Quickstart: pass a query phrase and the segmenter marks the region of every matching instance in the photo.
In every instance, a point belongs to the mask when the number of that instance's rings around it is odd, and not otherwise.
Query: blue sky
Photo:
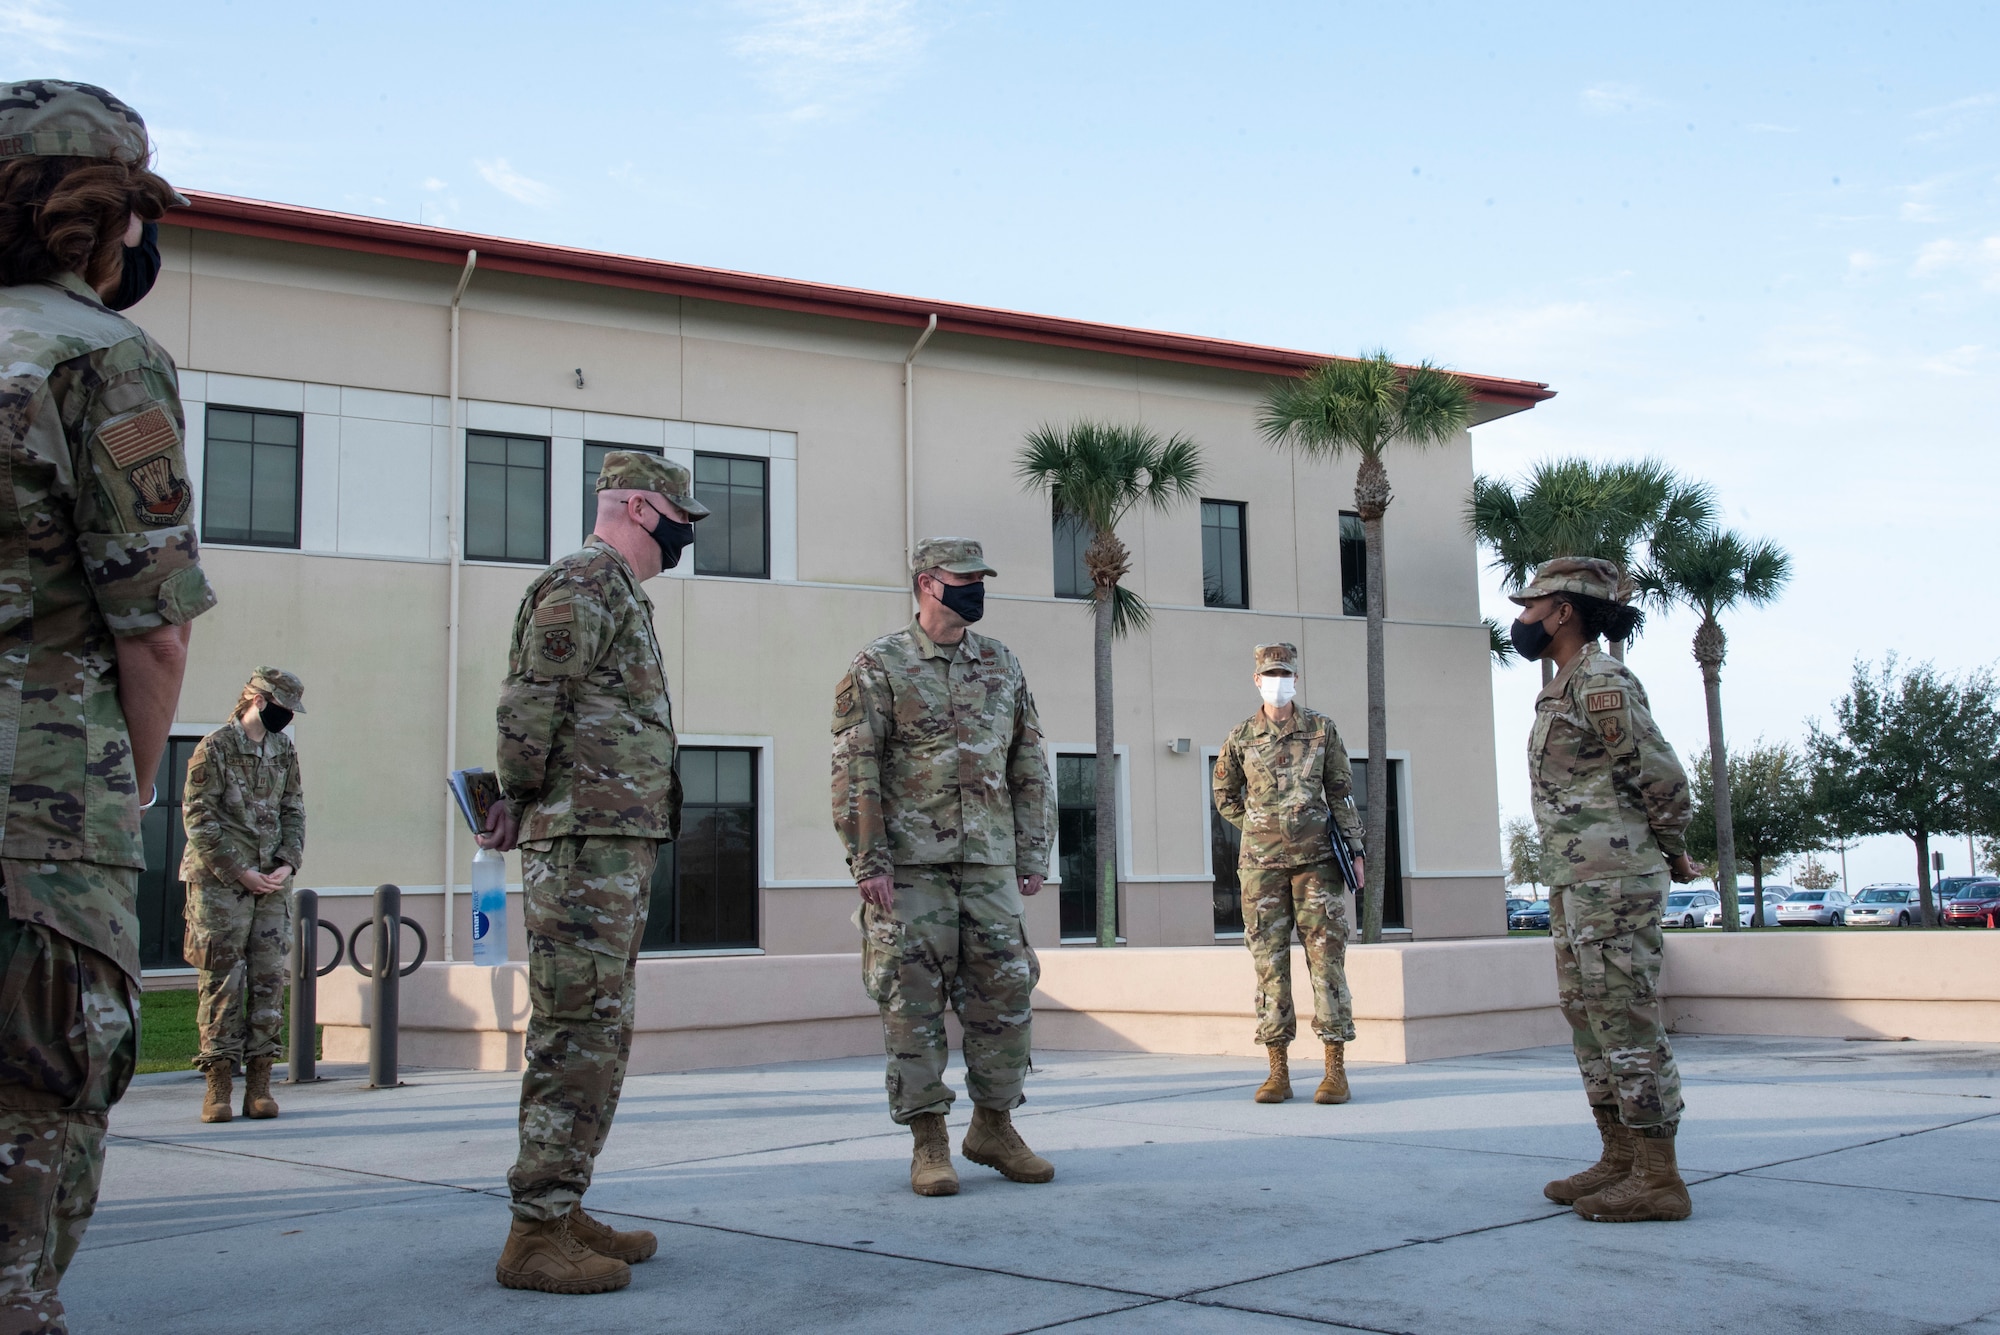
[[[107,84],[149,117],[170,179],[201,188],[747,270],[1337,352],[1370,348],[1553,383],[1558,399],[1474,434],[1481,470],[1509,474],[1548,454],[1657,455],[1717,486],[1731,523],[1790,549],[1798,576],[1780,605],[1733,620],[1724,698],[1734,739],[1798,739],[1843,689],[1853,661],[1891,651],[1957,672],[2000,660],[1993,594],[2000,462],[1993,404],[2000,350],[2000,10],[1976,4],[1599,6],[955,3],[951,0],[757,0],[699,5],[77,4],[0,0],[0,77],[55,73]],[[1632,654],[1671,739],[1690,752],[1706,740],[1686,618],[1662,617]],[[1521,668],[1499,675],[1496,727],[1504,808],[1526,810],[1520,751],[1535,681]],[[1913,875],[1909,844],[1891,839],[1849,854],[1853,883]],[[1967,860],[1960,840],[1944,844],[1949,872]]]

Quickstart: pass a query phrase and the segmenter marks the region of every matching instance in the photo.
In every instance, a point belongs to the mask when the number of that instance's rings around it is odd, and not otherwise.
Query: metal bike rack
[[[316,892],[307,888],[294,891],[290,1031],[287,1084],[297,1084],[317,1081],[316,1064],[317,1036],[316,1007],[316,980],[338,967],[344,952],[341,934],[336,927],[319,919]],[[318,965],[318,934],[321,927],[332,932],[334,941],[333,958],[323,966]]]
[[[388,1088],[398,1086],[399,979],[417,970],[427,954],[427,937],[418,923],[400,914],[401,894],[399,887],[386,883],[375,890],[371,917],[357,926],[348,941],[347,957],[356,969],[370,978],[372,1021],[370,1029],[369,1087]],[[407,967],[400,967],[400,927],[408,926],[418,937],[417,955]],[[369,967],[362,966],[357,947],[362,929],[373,927],[373,960]]]

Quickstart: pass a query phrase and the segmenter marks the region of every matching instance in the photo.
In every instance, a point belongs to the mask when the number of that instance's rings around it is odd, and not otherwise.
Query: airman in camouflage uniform
[[[1573,1030],[1573,1047],[1603,1142],[1603,1157],[1583,1173],[1547,1185],[1544,1194],[1592,1219],[1684,1219],[1692,1208],[1674,1162],[1674,1136],[1683,1107],[1679,1075],[1664,1026],[1657,990],[1663,949],[1662,908],[1669,880],[1692,880],[1697,873],[1684,852],[1690,805],[1685,772],[1651,717],[1644,688],[1626,664],[1601,650],[1597,635],[1607,629],[1628,632],[1636,617],[1622,605],[1619,571],[1607,561],[1561,557],[1543,565],[1530,585],[1512,599],[1527,609],[1514,628],[1517,646],[1537,649],[1562,666],[1540,693],[1528,750],[1532,801],[1544,852],[1561,1007]]]
[[[139,974],[137,879],[145,864],[140,819],[177,698],[190,621],[215,602],[197,557],[175,367],[161,347],[102,301],[121,273],[98,274],[97,250],[66,270],[47,236],[40,256],[25,246],[1,256],[0,303],[0,447],[8,458],[7,504],[0,506],[0,738],[0,875],[7,909],[0,922],[0,1331],[61,1332],[67,1328],[57,1289],[96,1205],[109,1108],[120,1098],[136,1065]],[[41,224],[48,177],[73,159],[126,164],[136,211],[157,215],[178,195],[144,168],[151,151],[140,116],[108,93],[88,85],[38,80],[0,86],[0,206],[31,235]]]
[[[270,1090],[271,1067],[280,1050],[290,931],[290,887],[302,861],[305,811],[296,747],[282,729],[304,709],[302,683],[292,673],[260,666],[246,686],[232,720],[200,741],[189,759],[182,811],[187,841],[180,875],[187,885],[183,957],[198,969],[200,1051],[194,1063],[206,1076],[203,1122],[231,1121],[232,1073],[239,1067],[246,1071],[245,1117],[274,1118],[279,1110]]]
[[[1038,893],[1047,870],[1049,773],[1036,708],[1018,661],[1002,643],[965,628],[983,614],[983,578],[994,574],[976,540],[930,537],[917,544],[912,563],[920,610],[912,624],[863,648],[836,687],[833,712],[832,801],[834,823],[865,901],[860,908],[863,984],[883,1015],[890,1116],[913,1131],[912,1186],[921,1195],[950,1195],[959,1189],[943,1122],[955,1096],[943,1080],[948,1054],[944,1014],[948,1005],[962,1021],[967,1088],[976,1110],[961,1152],[1017,1181],[1048,1182],[1055,1168],[1027,1148],[1010,1121],[1030,1066],[1032,995],[1040,965],[1027,939],[1021,895]]]
[[[1344,1064],[1344,1044],[1356,1036],[1343,965],[1348,932],[1345,885],[1332,859],[1330,826],[1338,824],[1357,863],[1365,854],[1364,832],[1352,802],[1352,767],[1332,719],[1292,702],[1287,691],[1283,705],[1268,703],[1228,736],[1214,766],[1212,786],[1217,812],[1242,830],[1238,867],[1247,948],[1252,952],[1258,979],[1256,1040],[1269,1054],[1270,1075],[1254,1096],[1257,1102],[1276,1103],[1291,1098],[1287,1049],[1298,1031],[1291,990],[1291,942],[1295,928],[1305,951],[1314,997],[1314,1031],[1325,1047],[1325,1074],[1314,1098],[1320,1104],[1345,1103],[1350,1096]],[[1253,659],[1260,690],[1296,680],[1299,654],[1289,642],[1256,646]]]
[[[580,1205],[615,1114],[633,1035],[635,966],[660,845],[677,835],[680,795],[669,685],[644,580],[675,564],[695,522],[710,512],[692,496],[688,470],[643,453],[607,454],[597,482],[599,505],[595,531],[583,550],[557,561],[530,584],[519,605],[498,710],[498,774],[507,800],[488,815],[519,841],[522,856],[531,1015],[525,1043],[518,1158],[508,1177],[515,1222],[496,1272],[502,1285],[567,1293],[600,1292],[629,1283],[629,1263],[650,1258],[657,1244],[651,1232],[617,1232],[589,1216]],[[481,841],[504,849],[512,837]]]

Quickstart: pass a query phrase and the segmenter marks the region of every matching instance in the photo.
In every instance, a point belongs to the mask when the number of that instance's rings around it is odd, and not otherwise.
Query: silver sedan
[[[1888,926],[1905,927],[1922,923],[1920,891],[1914,887],[1872,887],[1863,889],[1846,912],[1846,923],[1853,926]]]
[[[1849,905],[1848,897],[1842,890],[1796,890],[1778,906],[1777,919],[1780,926],[1803,925],[1844,926]]]

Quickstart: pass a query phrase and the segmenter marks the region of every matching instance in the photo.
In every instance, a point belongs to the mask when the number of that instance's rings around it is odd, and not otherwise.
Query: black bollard
[[[290,1042],[287,1083],[294,1084],[316,1081],[316,1001],[318,920],[316,891],[300,888],[293,895],[293,962],[291,986]]]
[[[371,972],[372,1024],[370,1034],[369,1087],[387,1088],[399,1085],[397,1071],[400,911],[401,890],[391,883],[377,888],[373,902],[374,953]]]

